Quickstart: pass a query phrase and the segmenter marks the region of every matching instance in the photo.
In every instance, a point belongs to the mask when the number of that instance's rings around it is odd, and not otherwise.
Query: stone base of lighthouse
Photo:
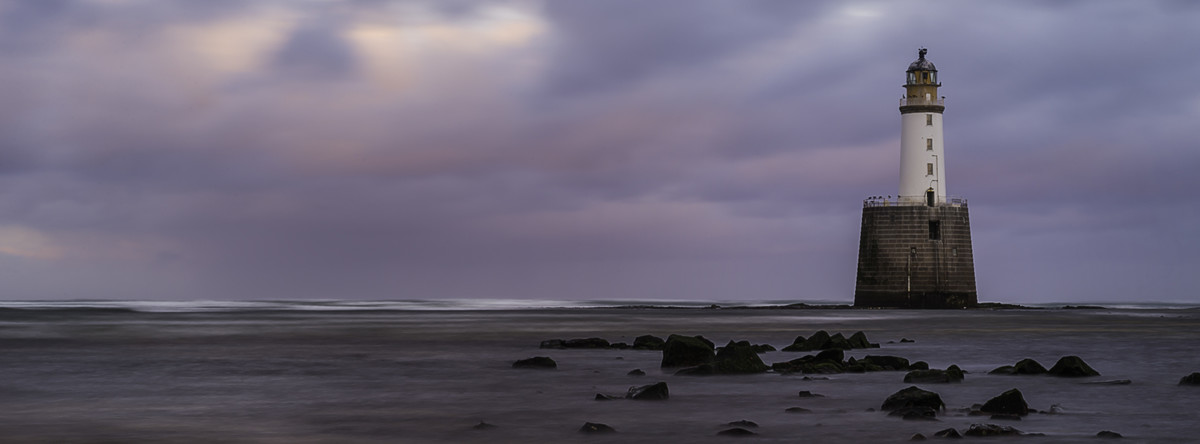
[[[977,299],[968,209],[965,203],[957,204],[948,203],[935,206],[915,205],[897,205],[893,202],[866,201],[863,210],[855,296],[855,307],[934,308],[962,308],[976,306]]]

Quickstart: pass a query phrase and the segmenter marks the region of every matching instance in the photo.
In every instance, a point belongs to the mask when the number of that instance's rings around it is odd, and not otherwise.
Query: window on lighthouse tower
[[[933,119],[932,114],[926,114],[926,125],[928,126],[932,126],[933,124]]]
[[[927,163],[927,170],[926,175],[931,177],[934,173],[934,167],[933,163]]]
[[[929,138],[930,139],[926,139],[926,147],[927,151],[932,151],[933,149],[933,139]]]

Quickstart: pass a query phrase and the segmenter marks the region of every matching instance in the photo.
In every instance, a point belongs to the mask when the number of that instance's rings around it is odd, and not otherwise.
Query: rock
[[[894,410],[889,413],[889,416],[899,416],[906,420],[936,420],[937,411],[933,408],[921,406],[911,406]]]
[[[1097,433],[1096,437],[1103,438],[1121,438],[1124,436],[1116,432],[1108,431],[1101,431]]]
[[[1029,411],[1028,405],[1024,399],[1021,392],[1014,388],[1003,393],[987,401],[980,409],[981,412],[995,414],[1027,415]]]
[[[949,438],[953,439],[962,438],[962,436],[956,429],[952,428],[948,428],[937,432],[932,436],[942,438]]]
[[[881,406],[881,410],[888,412],[907,407],[928,407],[937,410],[944,409],[945,405],[938,394],[930,391],[923,390],[915,386],[912,386],[901,390],[888,397]]]
[[[759,357],[752,345],[747,342],[741,343],[735,343],[731,341],[716,354],[714,366],[717,373],[722,374],[737,374],[760,373],[767,371],[769,368]]]
[[[801,379],[803,381],[820,381],[829,380],[829,378],[827,377],[812,377],[806,376]]]
[[[831,336],[829,341],[823,346],[823,349],[834,349],[847,350],[852,348],[849,342],[841,333],[834,334],[836,335]]]
[[[804,340],[802,343],[798,342],[784,348],[783,351],[810,351],[823,350],[830,339],[830,335],[826,332],[822,330],[815,333],[810,337]],[[801,339],[803,337],[798,337],[797,340]]]
[[[755,352],[760,354],[771,351],[776,351],[776,348],[768,344],[756,344],[751,346]]]
[[[1013,367],[1013,374],[1024,375],[1034,375],[1047,373],[1047,369],[1035,360],[1028,358],[1018,361]]]
[[[923,361],[917,361],[910,364],[908,368],[910,370],[929,370],[930,368],[927,362]]]
[[[472,425],[472,429],[479,430],[484,430],[488,429],[497,428],[498,426],[488,423],[481,421],[481,422],[473,426]]]
[[[873,344],[869,342],[864,332],[859,331],[850,336],[848,341],[852,348],[858,349],[873,348],[878,348],[880,344]]]
[[[1200,372],[1196,372],[1186,376],[1181,379],[1178,385],[1200,385]]]
[[[913,343],[916,341],[907,338],[903,338],[898,342],[903,343]]]
[[[561,349],[565,348],[563,340],[559,339],[552,339],[540,342],[539,348],[546,349]]]
[[[878,366],[886,370],[907,370],[909,367],[909,361],[904,358],[893,356],[877,356],[869,355],[857,361],[859,363]]]
[[[658,383],[642,386],[631,387],[626,395],[626,399],[641,400],[665,400],[669,399],[669,391],[666,382],[658,382]]]
[[[633,344],[633,348],[639,350],[662,350],[665,343],[663,339],[652,335],[645,335],[636,337]]]
[[[984,437],[993,436],[1014,436],[1024,434],[1020,431],[1010,426],[1003,426],[992,424],[972,424],[968,430],[963,434],[966,436]]]
[[[674,375],[679,376],[709,376],[717,374],[715,368],[711,363],[698,366],[681,369],[675,372]]]
[[[751,436],[758,434],[743,428],[738,428],[734,428],[728,429],[717,432],[717,435],[722,436]]]
[[[586,338],[584,339],[570,339],[562,343],[565,348],[610,348],[610,344],[607,340],[600,338]]]
[[[686,367],[712,363],[716,357],[711,343],[701,336],[690,337],[671,334],[664,344],[661,367]]]
[[[622,398],[615,396],[607,395],[599,393],[595,395],[594,400],[599,401],[605,401],[622,399]]]
[[[1087,385],[1128,385],[1132,384],[1132,381],[1127,379],[1120,379],[1116,380],[1096,381],[1085,382],[1080,383],[1082,384]]]
[[[616,342],[618,343],[614,343],[610,344],[610,348],[617,349],[627,349],[631,347],[626,343],[622,342]]]
[[[1010,365],[1006,365],[1004,366],[998,367],[988,372],[988,374],[1010,375],[1015,374],[1015,367]]]
[[[734,421],[726,424],[729,426],[740,427],[754,427],[754,428],[758,427],[758,424],[752,421],[746,420],[740,420],[738,421]]]
[[[845,352],[841,349],[828,349],[820,352],[815,356],[814,361],[828,361],[836,363],[841,363],[845,358]]]
[[[956,369],[940,370],[935,369],[929,370],[912,370],[905,375],[903,382],[908,383],[954,383],[961,382],[964,377],[961,370],[955,371]]]
[[[801,391],[798,393],[799,397],[804,398],[815,398],[824,397],[824,395],[816,394],[806,390],[807,391]]]
[[[841,373],[845,370],[839,364],[826,361],[818,362],[806,364],[802,368],[802,372],[806,374],[834,374]]]
[[[516,361],[512,364],[512,368],[552,369],[556,369],[557,365],[555,361],[549,357],[540,356]]]
[[[809,413],[813,412],[809,409],[801,407],[792,407],[785,409],[785,412],[790,413]]]
[[[646,373],[640,369],[634,369],[627,373],[627,375],[632,376],[644,376]]]
[[[920,441],[927,440],[927,439],[924,435],[920,433],[916,433],[908,440],[913,441]]]
[[[1048,374],[1063,377],[1075,377],[1098,376],[1101,374],[1089,366],[1078,356],[1066,356],[1059,359],[1052,368],[1048,370]]]
[[[582,433],[593,434],[616,433],[616,430],[606,424],[586,422],[578,431]]]

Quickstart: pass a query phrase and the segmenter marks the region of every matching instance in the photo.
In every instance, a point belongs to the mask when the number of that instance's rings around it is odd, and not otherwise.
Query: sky
[[[71,299],[234,300],[511,298],[515,299],[792,300],[852,301],[863,198],[897,193],[903,72],[925,46],[943,85],[947,192],[969,199],[979,300],[999,302],[1200,301],[1200,4],[1188,1],[979,1],[485,0],[0,0],[0,299]]]

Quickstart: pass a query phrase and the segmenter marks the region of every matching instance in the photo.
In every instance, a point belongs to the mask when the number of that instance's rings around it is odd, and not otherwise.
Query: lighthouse
[[[947,195],[945,147],[943,136],[944,97],[938,95],[939,83],[937,67],[926,58],[927,50],[921,47],[917,58],[906,70],[905,92],[899,103],[901,120],[899,188],[896,198],[875,196],[864,199],[855,290],[855,307],[933,308],[963,308],[976,305],[977,301],[970,230],[970,218],[966,199]]]

